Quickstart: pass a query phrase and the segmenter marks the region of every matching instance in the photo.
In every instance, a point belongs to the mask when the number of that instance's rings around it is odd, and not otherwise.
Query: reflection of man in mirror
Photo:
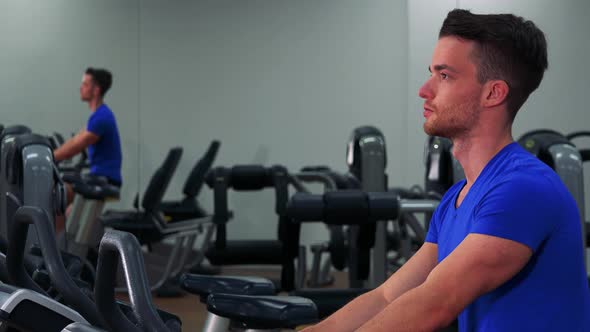
[[[115,117],[112,111],[102,100],[112,84],[112,76],[110,72],[104,69],[87,68],[83,76],[80,88],[80,99],[88,104],[91,113],[86,126],[70,139],[54,151],[54,158],[56,162],[68,159],[88,149],[90,174],[106,177],[111,184],[121,187],[122,181],[121,173],[122,157],[120,139]]]

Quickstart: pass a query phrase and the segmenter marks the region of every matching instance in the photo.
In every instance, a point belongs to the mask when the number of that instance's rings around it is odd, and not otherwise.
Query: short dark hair
[[[499,79],[505,81],[510,89],[507,98],[507,106],[513,117],[530,95],[539,85],[548,66],[547,53],[547,44],[544,34],[532,21],[510,14],[498,14],[482,15],[474,14],[467,10],[456,9],[449,12],[440,30],[439,37],[453,36],[475,42],[476,46],[472,56],[477,67],[478,79],[482,84],[489,80]]]
[[[99,86],[102,98],[107,92],[110,88],[112,84],[112,76],[111,72],[105,69],[100,69],[96,68],[88,67],[85,72],[86,74],[90,75],[95,83]]]

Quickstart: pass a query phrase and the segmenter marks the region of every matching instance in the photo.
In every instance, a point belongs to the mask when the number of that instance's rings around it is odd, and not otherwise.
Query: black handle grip
[[[130,233],[113,230],[108,230],[102,238],[99,251],[97,274],[94,291],[96,303],[105,320],[111,320],[119,310],[115,297],[114,286],[115,286],[118,262],[119,257],[121,259],[133,313],[143,331],[170,331],[161,319],[153,305],[150,288],[146,275],[141,248],[136,238]]]

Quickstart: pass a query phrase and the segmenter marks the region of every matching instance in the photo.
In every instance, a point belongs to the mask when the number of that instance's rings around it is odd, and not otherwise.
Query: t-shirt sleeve
[[[87,125],[87,131],[91,132],[96,135],[100,137],[104,136],[109,129],[111,125],[109,118],[101,113],[94,113],[89,119]]]
[[[533,179],[525,177],[520,179],[514,179],[500,183],[492,188],[481,201],[475,211],[475,220],[471,232],[499,237],[515,241],[527,245],[535,252],[540,245],[549,235],[559,220],[558,214],[555,209],[559,209],[559,195],[552,194],[553,188],[547,179]]]
[[[438,224],[437,219],[438,221],[438,213],[434,213],[431,218],[430,223],[430,225],[428,231],[426,235],[425,242],[429,242],[431,243],[438,244]]]

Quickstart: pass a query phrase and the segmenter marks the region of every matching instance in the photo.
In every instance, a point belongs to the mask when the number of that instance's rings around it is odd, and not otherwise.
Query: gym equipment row
[[[91,324],[111,330],[122,330],[109,325],[121,321],[127,330],[176,330],[181,325],[177,319],[162,319],[162,313],[156,314],[152,304],[138,241],[127,233],[108,231],[102,240],[99,253],[94,295],[97,304],[86,303],[87,294],[76,296],[82,282],[73,280],[65,268],[63,258],[54,244],[55,234],[51,234],[53,214],[63,211],[63,192],[56,168],[52,164],[44,164],[43,160],[51,160],[50,148],[39,136],[28,135],[6,142],[2,140],[1,149],[2,165],[13,165],[0,169],[2,191],[8,193],[1,209],[11,216],[0,223],[11,234],[6,257],[8,280],[16,280],[17,287],[36,288],[35,281],[27,267],[25,252],[34,250],[35,246],[40,247],[46,267],[37,268],[33,273],[40,283],[45,272],[51,280],[50,285],[59,291],[63,301],[76,308],[73,313],[51,302],[62,319],[66,314],[69,318],[60,330],[64,330],[72,322]],[[383,190],[372,192],[363,191],[329,192],[319,195],[299,193],[288,199],[282,213],[293,224],[309,221],[323,221],[331,225],[373,226],[382,220],[394,220],[402,213],[431,211],[429,202],[419,202],[401,198],[399,192],[385,192],[386,182],[381,184]],[[269,290],[272,283],[266,282],[266,288],[257,283],[246,284],[241,280],[242,288],[251,289],[263,288],[266,293],[263,298],[233,294],[219,294],[225,283],[222,279],[207,296],[208,309],[213,316],[211,325],[226,330],[234,324],[249,328],[272,328],[291,327],[316,321],[319,311],[324,315],[329,313],[323,305],[320,295],[313,302],[302,298],[270,297],[276,290]],[[560,173],[564,182],[568,181],[580,188],[583,202],[583,186],[576,175],[581,174],[581,158],[578,151],[570,142],[558,140],[553,134],[542,140],[536,134],[518,141],[530,151],[549,158],[546,162]],[[114,276],[117,258],[115,252],[119,252],[130,293],[140,296],[132,299],[134,306],[108,305],[114,298]],[[186,275],[181,279],[184,289],[195,291],[189,284],[199,276]],[[260,313],[272,313],[270,322],[243,308],[251,308]],[[52,298],[44,297],[36,302],[40,311],[52,311],[41,305]],[[7,304],[0,308],[20,308],[20,318],[26,311],[23,307]],[[449,164],[439,166],[439,175],[448,174]],[[427,179],[434,181],[434,166],[427,169]],[[106,322],[100,316],[108,312],[115,322]],[[0,321],[12,316],[14,325],[18,315],[16,310],[14,316],[0,315]],[[7,298],[17,298],[12,296],[18,289],[6,290]],[[116,307],[122,312],[133,313],[128,316],[118,315]],[[331,297],[327,296],[323,300],[334,299],[336,294],[332,291]],[[35,224],[36,231],[29,230],[28,224]],[[306,313],[301,316],[289,316],[294,312]],[[46,290],[36,289],[33,297]],[[269,304],[280,312],[263,307]],[[228,219],[220,219],[219,224],[227,224]],[[140,312],[140,307],[154,312]],[[331,305],[336,309],[344,303]],[[286,318],[279,322],[276,317]],[[37,190],[31,190],[33,183]]]

